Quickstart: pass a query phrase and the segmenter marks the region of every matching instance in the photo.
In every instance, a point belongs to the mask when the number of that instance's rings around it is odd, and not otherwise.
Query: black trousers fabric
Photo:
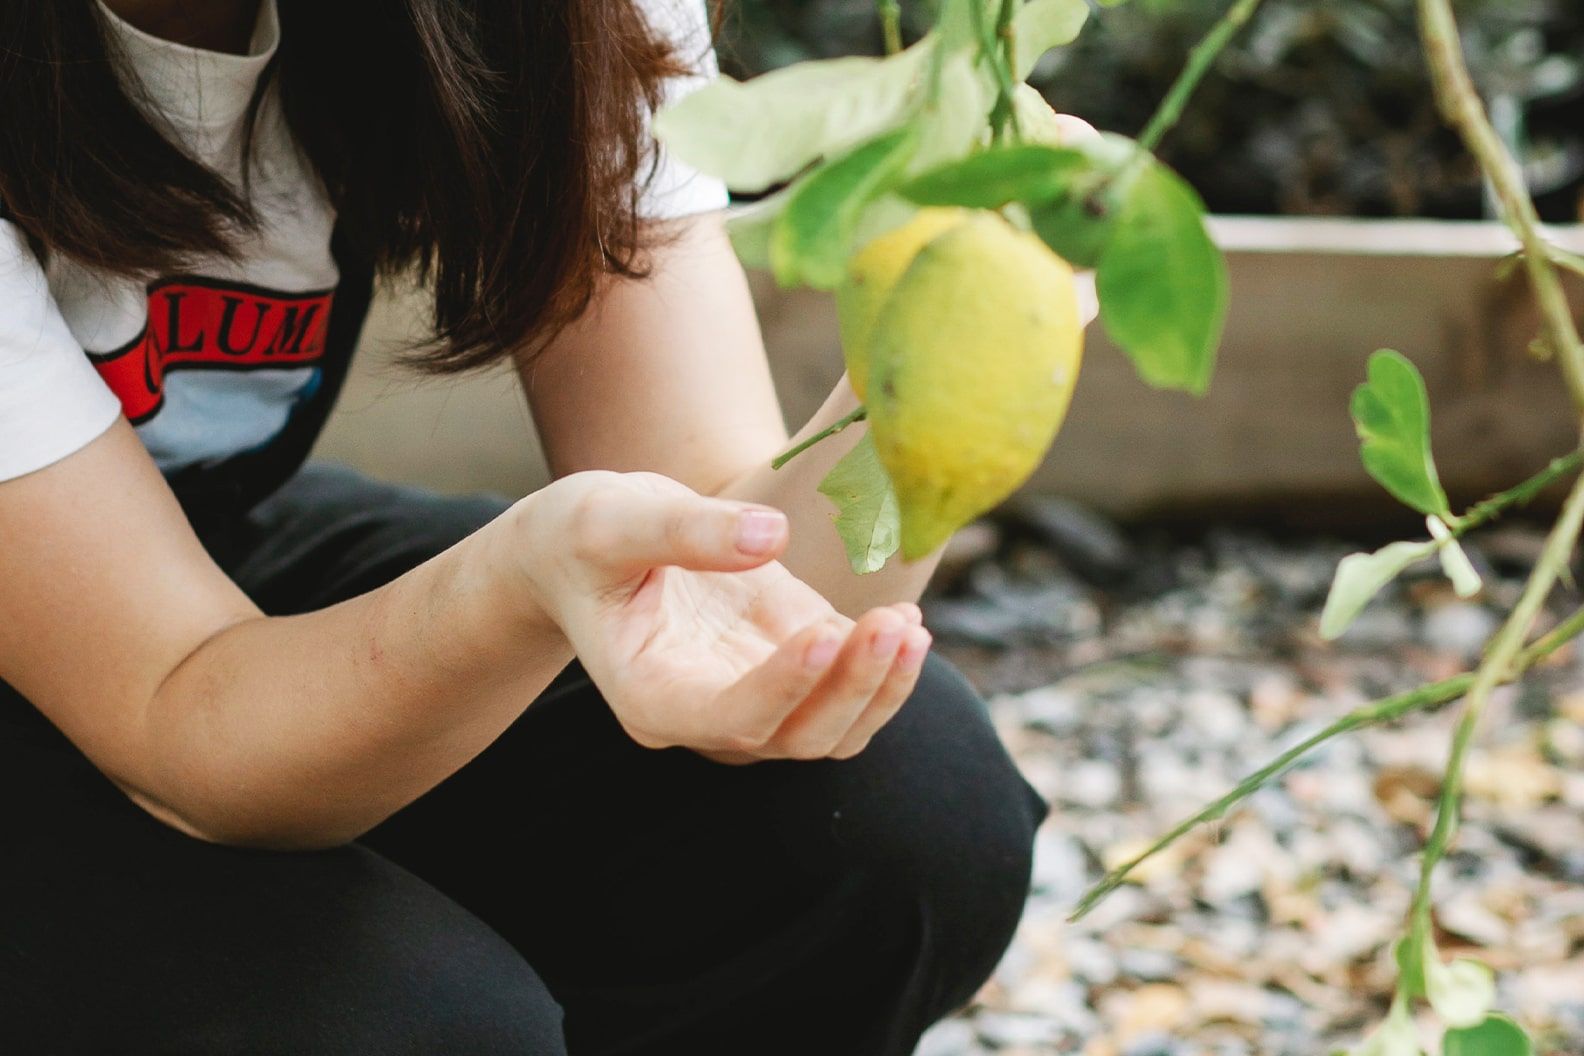
[[[684,750],[648,751],[629,740],[575,662],[489,750],[352,846],[301,854],[213,846],[172,831],[133,806],[64,740],[26,715],[14,692],[0,713],[0,1054],[151,1054],[368,1054],[904,1056],[925,1028],[973,994],[1007,945],[1026,897],[1034,829],[1046,810],[997,741],[982,703],[955,668],[932,657],[903,712],[854,760],[720,766]],[[222,564],[269,613],[311,610],[375,587],[458,540],[500,511],[495,501],[445,498],[371,482],[346,471],[311,467],[246,519],[206,538]]]

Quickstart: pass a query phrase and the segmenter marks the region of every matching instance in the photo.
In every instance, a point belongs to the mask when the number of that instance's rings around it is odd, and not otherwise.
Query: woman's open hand
[[[680,483],[656,474],[591,471],[564,476],[519,505],[531,590],[560,627],[624,728],[639,743],[652,747],[686,746],[723,762],[778,758],[846,758],[858,753],[901,706],[913,687],[931,639],[910,602],[877,607],[854,622],[774,560],[787,544],[786,518],[774,509],[700,496]]]

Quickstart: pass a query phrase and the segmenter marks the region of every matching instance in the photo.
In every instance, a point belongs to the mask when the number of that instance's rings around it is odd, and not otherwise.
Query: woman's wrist
[[[529,640],[565,639],[556,598],[554,567],[567,559],[545,536],[542,490],[519,500],[475,537],[480,546],[470,562],[470,581],[516,635],[524,636]]]

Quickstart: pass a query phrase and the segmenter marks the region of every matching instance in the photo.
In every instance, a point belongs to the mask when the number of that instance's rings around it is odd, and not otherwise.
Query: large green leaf
[[[1077,37],[1089,15],[1088,5],[1082,0],[1031,0],[1016,13],[1013,21],[1014,45],[1014,79],[1020,83],[1028,77],[1038,59],[1049,49],[1070,43]]]
[[[939,92],[925,97],[915,119],[920,130],[920,144],[907,170],[909,175],[916,175],[942,163],[960,158],[988,139],[988,115],[995,96],[995,84],[990,72],[965,45],[955,50],[947,50],[943,36]]]
[[[1425,514],[1448,515],[1448,501],[1440,483],[1431,452],[1429,427],[1430,415],[1427,392],[1421,374],[1407,358],[1394,350],[1379,350],[1369,358],[1366,381],[1355,390],[1349,406],[1361,444],[1361,458],[1370,475],[1399,500]]]
[[[832,289],[842,281],[853,246],[854,235],[865,206],[894,182],[916,147],[917,135],[913,127],[906,125],[865,142],[847,154],[826,163],[798,183],[771,230],[770,259],[778,282],[784,286],[806,285],[818,289]]]
[[[865,574],[879,570],[900,545],[900,518],[898,502],[890,480],[878,458],[871,436],[866,432],[854,447],[836,463],[817,488],[837,506],[835,526],[843,542],[853,572]]]
[[[1011,202],[1020,202],[1030,205],[1040,204],[1062,195],[1068,188],[1075,173],[1088,170],[1087,156],[1078,150],[1031,144],[1016,144],[990,148],[934,168],[912,179],[898,189],[900,195],[920,205],[951,206],[986,209],[997,209]]]
[[[1208,387],[1227,309],[1228,283],[1225,261],[1204,227],[1204,206],[1191,188],[1170,170],[1150,159],[1122,192],[1120,211],[1098,264],[1097,279],[1102,323],[1113,340],[1127,352],[1143,379],[1153,386],[1201,393]]]
[[[1490,1015],[1474,1026],[1448,1030],[1443,1037],[1442,1056],[1532,1056],[1533,1048],[1530,1039],[1520,1026],[1507,1016],[1498,1013]]]
[[[723,180],[734,190],[754,193],[791,178],[822,157],[834,155],[899,124],[916,105],[915,90],[936,43],[928,37],[903,52],[883,59],[854,57],[798,63],[742,83],[724,75],[655,115],[654,134],[680,159]]]
[[[1433,541],[1392,543],[1373,553],[1356,553],[1343,558],[1338,567],[1321,616],[1320,631],[1324,638],[1333,639],[1341,635],[1374,596],[1387,584],[1409,566],[1434,554],[1437,545]]]

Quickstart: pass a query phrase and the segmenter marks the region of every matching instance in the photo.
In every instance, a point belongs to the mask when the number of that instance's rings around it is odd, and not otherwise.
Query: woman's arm
[[[313,614],[267,619],[210,560],[132,429],[123,420],[83,450],[42,470],[0,485],[0,675],[35,704],[140,805],[179,829],[211,840],[286,845],[329,844],[355,836],[441,780],[488,744],[572,656],[563,635],[531,596],[502,575],[510,526],[498,523],[373,593]]]
[[[655,251],[651,278],[611,283],[586,315],[542,354],[522,365],[520,372],[552,472],[557,476],[591,468],[658,471],[702,492],[767,504],[785,511],[792,527],[784,565],[850,616],[874,605],[917,600],[939,558],[907,563],[895,559],[877,574],[855,576],[832,524],[833,506],[815,488],[826,472],[864,434],[861,422],[803,452],[780,470],[771,471],[769,461],[789,444],[745,276],[730,246],[718,213],[680,220],[678,237]],[[800,438],[832,423],[858,405],[843,375],[822,408],[796,435]]]
[[[456,546],[375,591],[315,613],[266,618],[211,561],[131,427],[123,419],[84,449],[36,472],[0,483],[0,676],[28,698],[139,804],[174,827],[209,840],[279,846],[329,845],[355,837],[443,779],[485,748],[577,653],[625,730],[649,747],[688,746],[723,759],[844,757],[859,752],[911,692],[929,642],[913,607],[877,608],[854,623],[773,560],[786,546],[786,520],[775,511],[697,495],[679,484],[645,474],[575,473],[535,493]]]

